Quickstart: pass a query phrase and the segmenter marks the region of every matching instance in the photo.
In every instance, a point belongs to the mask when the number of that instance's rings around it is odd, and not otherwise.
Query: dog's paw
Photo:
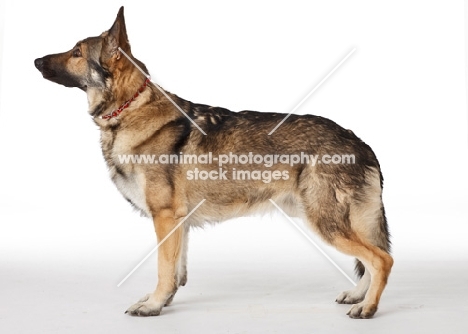
[[[349,317],[357,319],[366,319],[370,318],[376,313],[377,309],[377,305],[373,304],[369,304],[359,303],[360,304],[353,305],[347,314]]]
[[[152,294],[148,294],[137,302],[137,303],[128,308],[125,313],[134,316],[157,316],[161,314],[162,305],[153,301]]]
[[[352,290],[348,290],[350,291],[345,291],[340,294],[336,299],[335,301],[340,304],[356,304],[362,302],[364,299],[364,295],[360,294],[358,294],[354,291]]]

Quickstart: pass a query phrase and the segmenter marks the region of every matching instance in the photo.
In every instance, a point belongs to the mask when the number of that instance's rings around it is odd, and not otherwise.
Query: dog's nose
[[[39,58],[34,61],[35,66],[38,70],[42,72],[43,66],[43,59],[41,58]]]

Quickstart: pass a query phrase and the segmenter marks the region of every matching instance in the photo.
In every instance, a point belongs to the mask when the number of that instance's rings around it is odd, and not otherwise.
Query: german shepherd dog
[[[171,303],[177,290],[187,282],[187,253],[189,228],[274,209],[276,204],[288,214],[303,218],[307,225],[338,250],[356,258],[356,271],[360,279],[356,287],[339,295],[335,302],[353,305],[347,314],[353,318],[371,318],[375,313],[393,264],[390,249],[389,233],[382,201],[383,179],[378,161],[371,148],[350,131],[325,118],[311,115],[291,115],[271,134],[286,114],[248,111],[232,112],[223,108],[193,103],[164,90],[149,80],[145,65],[133,56],[127,35],[122,6],[112,27],[99,36],[82,39],[69,51],[36,59],[34,64],[44,78],[67,87],[76,87],[86,92],[89,105],[89,114],[100,130],[102,151],[113,182],[124,197],[138,210],[153,220],[158,243],[158,280],[156,289],[128,309],[126,313],[139,316],[158,316],[163,307]],[[325,156],[346,155],[355,157],[353,163],[330,163]],[[122,156],[151,156],[159,158],[159,162],[129,160],[122,162]],[[315,164],[305,158],[324,157]],[[301,163],[293,163],[293,157],[300,157]]]

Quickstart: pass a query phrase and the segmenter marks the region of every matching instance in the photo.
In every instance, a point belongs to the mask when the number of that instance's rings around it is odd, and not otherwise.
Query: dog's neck
[[[101,120],[109,120],[117,117],[126,109],[143,93],[150,82],[150,78],[148,76],[139,88],[130,94],[126,94],[126,100],[120,104],[118,108],[110,109],[109,100],[115,100],[115,96],[113,99],[109,99],[109,95],[113,95],[110,91],[104,90],[97,88],[88,88],[87,92],[89,111],[90,115]]]
[[[150,77],[147,77],[143,84],[135,93],[131,98],[127,100],[116,109],[113,111],[107,114],[100,116],[100,118],[104,120],[108,120],[115,117],[118,117],[122,111],[129,107],[132,102],[136,99],[137,99],[140,94],[145,90],[147,86],[150,82]]]
[[[101,114],[102,112],[105,108],[105,104],[106,98],[105,94],[101,88],[88,87],[86,90],[88,102],[88,109],[91,116],[95,117]]]

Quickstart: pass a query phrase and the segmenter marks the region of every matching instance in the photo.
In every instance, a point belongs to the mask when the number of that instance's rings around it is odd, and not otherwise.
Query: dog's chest
[[[147,217],[151,217],[151,215],[147,204],[145,192],[146,182],[143,176],[133,173],[123,175],[118,173],[113,175],[111,172],[111,177],[113,181],[117,188],[127,201],[131,203],[133,207],[139,211],[141,215]]]
[[[102,133],[101,140],[103,154],[109,169],[110,177],[119,191],[123,196],[135,209],[139,211],[142,216],[151,217],[150,211],[147,204],[146,197],[146,179],[144,173],[138,172],[134,167],[131,161],[126,160],[129,156],[128,151],[119,143],[119,139],[107,133]]]

